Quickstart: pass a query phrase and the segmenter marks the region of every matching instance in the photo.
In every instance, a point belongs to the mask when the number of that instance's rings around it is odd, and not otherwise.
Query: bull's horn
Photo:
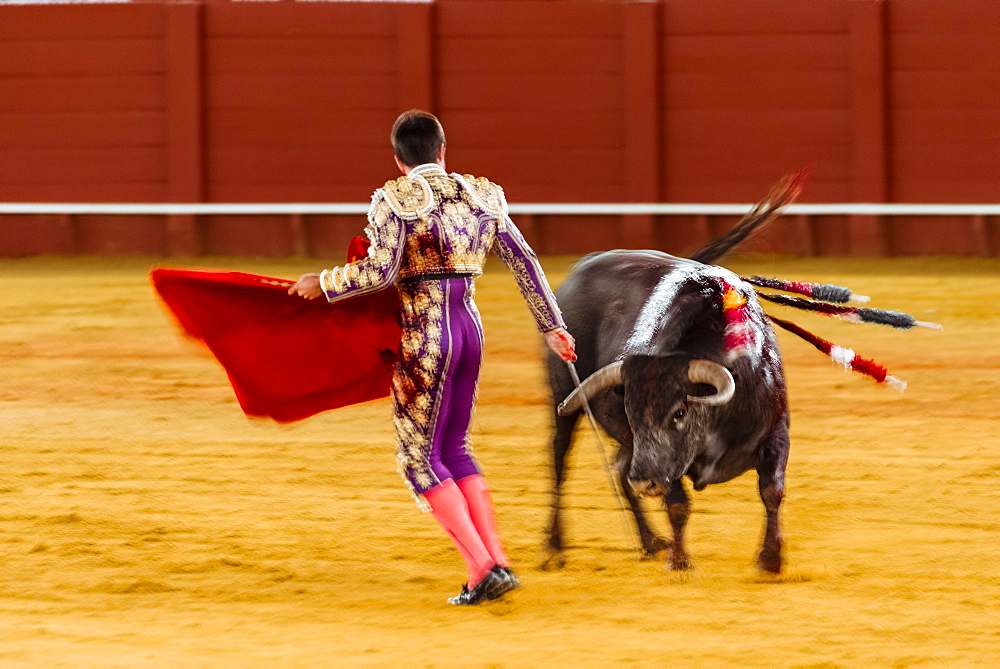
[[[711,361],[698,359],[690,362],[688,368],[688,377],[691,382],[708,384],[716,388],[716,393],[708,396],[688,396],[689,401],[713,405],[719,405],[724,404],[732,398],[735,392],[735,380],[727,368],[720,364]]]
[[[598,370],[586,378],[559,406],[557,411],[560,416],[569,415],[581,409],[585,399],[589,402],[597,393],[610,387],[622,384],[622,375],[621,371],[622,361],[616,361]]]

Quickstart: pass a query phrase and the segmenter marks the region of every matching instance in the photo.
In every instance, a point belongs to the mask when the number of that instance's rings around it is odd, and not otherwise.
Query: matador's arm
[[[350,297],[384,289],[395,281],[403,255],[404,223],[390,208],[383,191],[379,189],[374,194],[368,216],[369,223],[365,232],[371,243],[367,257],[320,273],[319,278],[320,286],[328,301],[333,302]]]
[[[501,199],[501,215],[498,222],[498,229],[493,249],[511,271],[540,331],[544,333],[559,329],[566,329],[554,295],[535,254],[508,215],[506,200]]]

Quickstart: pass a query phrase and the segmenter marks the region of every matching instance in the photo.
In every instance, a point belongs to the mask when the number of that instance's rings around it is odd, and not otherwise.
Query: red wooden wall
[[[518,202],[751,202],[781,175],[812,164],[815,176],[802,197],[805,202],[995,202],[1000,165],[1000,41],[995,40],[996,0],[934,0],[663,0],[659,2],[611,2],[442,0],[435,3],[209,2],[202,4],[171,3],[0,7],[0,201],[361,202],[394,171],[387,132],[398,111],[419,105],[440,115],[449,137],[449,169],[490,175]],[[342,255],[343,242],[363,224],[353,217],[28,217],[0,216],[0,256],[45,252],[188,254]],[[829,217],[784,220],[758,249],[823,254],[1000,253],[1000,236],[994,219]],[[528,237],[544,252],[577,252],[621,246],[647,246],[682,252],[732,223],[726,218],[534,216],[520,221]]]

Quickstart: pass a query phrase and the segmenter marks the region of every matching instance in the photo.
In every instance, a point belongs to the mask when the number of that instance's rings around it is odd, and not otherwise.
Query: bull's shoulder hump
[[[592,254],[587,257],[592,257],[596,259],[625,262],[632,261],[670,261],[679,259],[667,253],[651,249],[613,249],[603,252]]]
[[[571,270],[571,275],[590,276],[600,276],[610,279],[614,277],[638,279],[642,277],[643,282],[654,280],[678,270],[683,270],[687,273],[695,272],[705,267],[700,263],[653,250],[613,250],[588,256],[580,260]]]
[[[648,266],[652,267],[661,266],[670,266],[677,261],[682,261],[683,259],[655,250],[625,249],[616,249],[602,252],[589,254],[576,263],[574,269],[582,269],[592,267],[623,267]]]

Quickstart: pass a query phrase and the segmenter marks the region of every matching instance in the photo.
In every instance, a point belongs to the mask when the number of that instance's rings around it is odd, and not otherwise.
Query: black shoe
[[[515,574],[511,567],[500,567],[501,571],[505,574],[506,578],[512,583],[512,589],[520,588],[521,585],[519,580]]]
[[[508,572],[498,566],[494,566],[489,573],[471,589],[464,585],[460,594],[447,600],[451,605],[473,605],[492,600],[497,598],[519,586],[511,571],[508,577]]]
[[[488,588],[484,594],[482,601],[488,601],[496,599],[513,590],[520,587],[520,583],[511,568],[505,567],[494,566],[490,573],[495,576],[499,581],[496,585]]]
[[[448,603],[454,605],[467,605],[473,603],[469,601],[470,593],[467,587],[467,583],[462,585],[462,590],[459,595],[447,599]]]

